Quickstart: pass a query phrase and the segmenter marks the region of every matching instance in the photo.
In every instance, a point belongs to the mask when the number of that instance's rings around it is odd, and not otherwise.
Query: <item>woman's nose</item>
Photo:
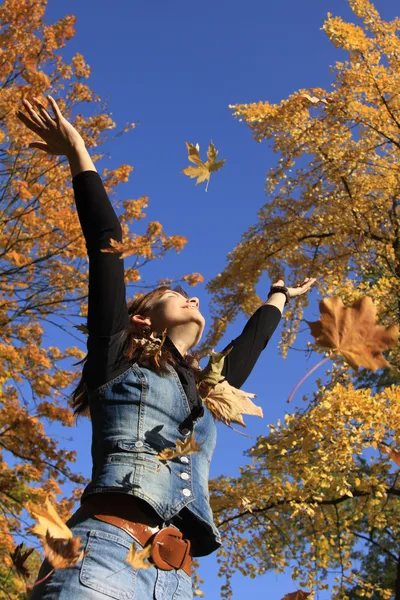
[[[198,309],[199,307],[199,299],[197,297],[193,297],[189,299],[189,303],[192,304],[194,304]]]

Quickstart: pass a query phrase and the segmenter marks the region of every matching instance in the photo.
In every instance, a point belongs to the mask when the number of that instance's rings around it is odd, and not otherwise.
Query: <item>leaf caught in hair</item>
[[[391,367],[381,352],[397,345],[399,330],[397,326],[384,327],[376,323],[376,309],[371,298],[364,296],[355,301],[351,307],[345,307],[340,297],[336,297],[325,299],[319,303],[321,316],[319,321],[313,322],[307,322],[310,327],[311,333],[320,347],[333,349],[340,353],[356,371],[360,366],[375,371],[380,368]]]
[[[184,440],[177,439],[175,448],[167,448],[161,451],[156,457],[160,460],[172,460],[178,457],[199,452],[201,445],[196,442],[194,438],[194,433],[192,436]]]
[[[26,561],[34,550],[34,548],[29,548],[25,550],[23,542],[15,547],[13,553],[11,553],[11,557],[13,565],[18,573],[25,579],[29,578],[31,574],[25,564]]]
[[[140,551],[136,550],[135,542],[133,542],[128,553],[126,557],[126,562],[136,569],[147,569],[152,567],[156,565],[154,565],[146,560],[146,559],[150,558],[152,549],[150,544],[141,550]]]
[[[28,503],[27,508],[33,518],[39,522],[32,528],[32,532],[41,537],[45,556],[53,567],[62,569],[77,564],[83,557],[84,553],[78,550],[81,544],[80,538],[73,536],[72,532],[59,516],[48,498],[46,499],[44,507]]]
[[[207,180],[206,192],[212,171],[218,171],[223,166],[226,160],[216,161],[218,153],[212,141],[211,140],[207,152],[207,159],[204,163],[200,157],[200,149],[199,144],[194,145],[185,141],[188,151],[188,160],[196,165],[194,166],[189,166],[181,171],[190,178],[197,178],[196,185]]]
[[[286,594],[282,599],[283,600],[305,600],[314,593],[312,592],[306,592],[299,590],[298,591],[291,593]]]

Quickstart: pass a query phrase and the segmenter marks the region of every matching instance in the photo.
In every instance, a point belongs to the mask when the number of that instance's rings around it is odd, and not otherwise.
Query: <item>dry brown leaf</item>
[[[46,498],[44,507],[28,503],[26,508],[33,518],[39,523],[32,528],[33,533],[42,537],[46,537],[47,530],[51,536],[58,539],[67,539],[72,538],[72,532],[61,519],[48,498]]]
[[[67,539],[63,538],[55,538],[47,532],[43,540],[44,555],[52,566],[56,569],[64,569],[75,565],[83,559],[84,551],[80,550],[81,542],[81,537],[71,537]]]
[[[307,322],[316,341],[321,347],[334,349],[341,354],[356,371],[360,366],[374,371],[380,368],[391,367],[382,354],[383,351],[395,346],[398,342],[398,336],[399,330],[397,326],[393,325],[387,328],[376,323],[376,309],[373,303],[372,298],[365,296],[355,301],[351,307],[345,307],[340,297],[336,296],[319,302],[321,316],[319,321],[313,322]]]
[[[138,569],[147,569],[153,567],[154,565],[146,560],[151,557],[151,544],[139,551],[136,550],[135,543],[133,542],[127,555],[126,560],[133,568]]]
[[[306,599],[314,593],[312,592],[306,592],[299,590],[298,591],[291,593],[286,594],[282,599],[283,600],[304,600]]]
[[[232,422],[246,427],[241,414],[245,414],[263,417],[262,408],[254,404],[250,398],[255,398],[257,395],[232,387],[226,379],[217,384],[212,388],[204,399],[204,403],[213,413],[216,418],[228,425]]]
[[[171,460],[178,457],[199,452],[201,445],[196,442],[194,438],[194,433],[192,436],[184,440],[177,439],[175,448],[167,448],[161,451],[156,457],[160,460]]]
[[[32,548],[24,549],[24,543],[20,543],[22,544],[18,544],[11,555],[12,562],[16,570],[23,578],[28,579],[31,574],[25,564],[26,561],[34,549]]]

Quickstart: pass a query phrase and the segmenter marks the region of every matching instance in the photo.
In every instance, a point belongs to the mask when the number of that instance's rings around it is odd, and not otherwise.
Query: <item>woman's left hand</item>
[[[316,278],[305,278],[303,282],[295,287],[287,287],[288,292],[290,297],[291,298],[302,295],[308,292],[309,290],[316,281]],[[283,280],[279,280],[279,281],[273,285],[282,286],[285,285]]]

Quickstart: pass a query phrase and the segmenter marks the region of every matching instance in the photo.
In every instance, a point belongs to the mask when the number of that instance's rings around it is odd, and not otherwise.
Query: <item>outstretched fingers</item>
[[[54,120],[47,111],[45,107],[39,99],[35,97],[33,97],[33,99],[40,113],[40,117],[44,122],[46,126],[52,128],[56,127],[56,123]]]

